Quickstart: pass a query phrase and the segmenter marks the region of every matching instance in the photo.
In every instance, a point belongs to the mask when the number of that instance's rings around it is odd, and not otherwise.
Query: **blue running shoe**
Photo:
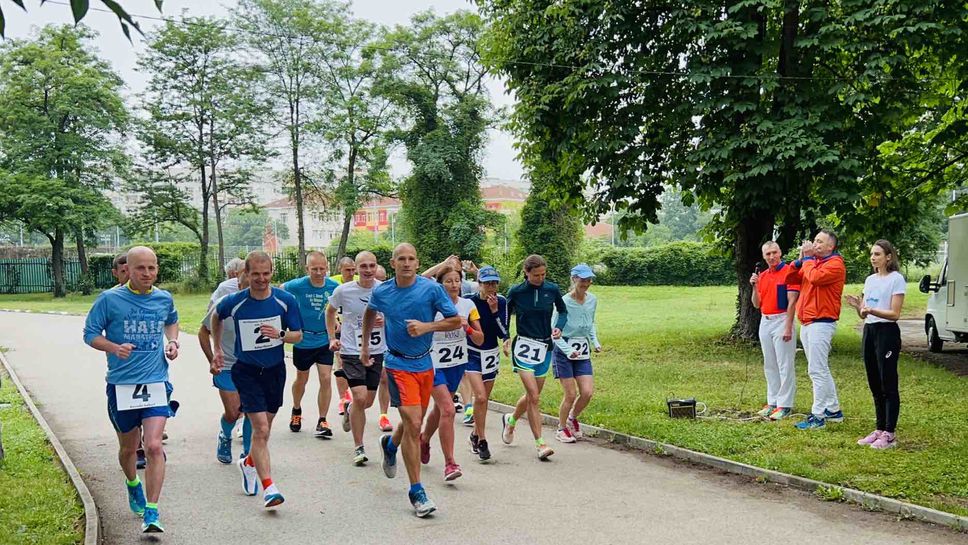
[[[133,513],[139,516],[144,516],[146,505],[146,498],[144,492],[142,483],[139,482],[136,486],[130,486],[126,485],[130,507]]]
[[[142,533],[163,533],[164,531],[159,519],[159,514],[157,509],[146,508],[144,514],[144,519],[142,525]]]
[[[844,418],[844,413],[840,410],[835,412],[831,412],[825,408],[823,416],[824,416],[824,420],[831,422],[838,423],[843,422]]]
[[[802,430],[817,429],[821,429],[825,427],[825,421],[823,418],[819,418],[811,414],[807,419],[795,425],[796,428]]]
[[[433,501],[428,498],[425,489],[420,489],[419,491],[408,493],[410,501],[414,508],[417,517],[422,518],[427,516],[436,510],[436,506]]]
[[[218,435],[217,459],[220,463],[229,464],[233,462],[231,450],[231,437],[227,437],[220,431]]]
[[[266,509],[270,509],[284,503],[285,499],[284,499],[283,495],[277,490],[271,493],[266,492],[264,496],[264,505]]]
[[[396,453],[391,455],[388,451],[387,445],[388,445],[391,438],[390,434],[384,434],[380,439],[380,444],[383,455],[382,467],[387,478],[394,478],[396,474]]]

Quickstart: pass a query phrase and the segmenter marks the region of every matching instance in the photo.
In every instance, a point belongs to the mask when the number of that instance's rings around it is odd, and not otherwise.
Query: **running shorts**
[[[374,391],[378,389],[382,376],[384,354],[373,354],[369,357],[375,362],[369,367],[363,365],[360,359],[359,355],[341,355],[341,359],[343,363],[342,371],[350,387],[366,386],[367,390]]]
[[[323,347],[308,349],[293,347],[293,353],[292,357],[294,366],[300,371],[307,371],[312,368],[315,364],[319,364],[333,366],[334,358],[333,352],[330,351],[328,345]]]
[[[127,433],[136,428],[141,426],[143,420],[152,417],[158,417],[169,418],[175,416],[169,404],[163,406],[121,411],[117,410],[117,402],[115,384],[107,384],[106,387],[108,415],[116,431],[120,433]],[[173,388],[170,382],[165,382],[167,401],[170,403]]]
[[[431,397],[435,376],[434,369],[416,372],[393,369],[387,369],[387,381],[392,407],[412,406],[420,406],[426,409]]]
[[[286,369],[283,361],[269,368],[237,362],[232,369],[232,378],[240,397],[241,409],[242,413],[251,413],[266,412],[275,414],[282,405],[285,387],[286,375]]]

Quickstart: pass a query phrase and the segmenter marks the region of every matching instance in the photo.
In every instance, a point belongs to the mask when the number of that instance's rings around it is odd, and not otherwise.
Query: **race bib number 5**
[[[142,409],[168,405],[166,386],[165,382],[155,382],[157,383],[140,384],[115,385],[116,402],[118,411]]]
[[[238,328],[243,352],[247,352],[263,350],[283,345],[283,340],[276,338],[271,338],[261,333],[261,325],[269,325],[278,330],[282,329],[281,317],[275,315],[274,317],[261,319],[244,319],[238,320]]]
[[[518,337],[515,345],[514,352],[515,357],[522,363],[533,365],[537,365],[543,363],[546,358],[548,347],[545,342],[525,337]]]

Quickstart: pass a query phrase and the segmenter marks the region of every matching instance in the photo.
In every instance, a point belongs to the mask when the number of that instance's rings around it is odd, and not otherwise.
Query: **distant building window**
[[[388,219],[387,210],[382,208],[379,212],[379,223],[382,224],[386,224]]]

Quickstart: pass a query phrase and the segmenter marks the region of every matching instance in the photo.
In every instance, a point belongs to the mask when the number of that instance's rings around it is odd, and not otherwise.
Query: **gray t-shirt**
[[[230,278],[220,283],[211,296],[210,300],[210,304],[214,305],[218,300],[227,295],[240,291],[238,280],[238,278]]]
[[[893,271],[887,275],[882,276],[875,273],[866,278],[863,291],[863,302],[867,307],[880,310],[890,310],[893,295],[904,295],[906,291],[906,284],[903,276],[898,271]],[[892,322],[888,320],[868,314],[864,323],[871,323]]]
[[[223,320],[223,329],[221,341],[221,346],[224,357],[224,371],[229,371],[237,360],[234,350],[235,346],[236,334],[234,320],[230,315]],[[202,324],[211,331],[212,316],[216,311],[217,305],[212,305],[207,314],[203,320]]]

